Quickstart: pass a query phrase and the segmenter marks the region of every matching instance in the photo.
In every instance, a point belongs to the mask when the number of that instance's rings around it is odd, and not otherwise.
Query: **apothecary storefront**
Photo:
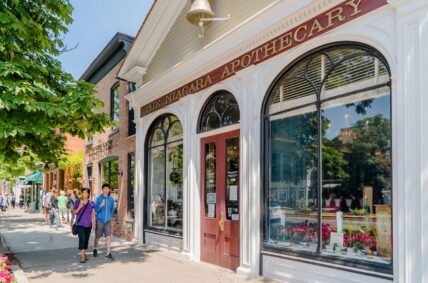
[[[428,74],[428,20],[428,3],[424,1],[355,0],[349,1],[222,1],[224,0],[155,2],[145,21],[119,73],[120,77],[137,84],[137,90],[126,97],[138,115],[137,124],[136,181],[141,191],[135,191],[136,213],[136,241],[177,249],[190,259],[218,265],[248,276],[260,276],[291,282],[426,282],[428,278],[424,268],[428,259],[428,220],[422,214],[428,198],[428,136],[423,123],[428,120],[428,99],[422,94],[428,85],[422,74]],[[202,2],[212,13],[203,13],[203,19],[230,13],[231,17],[194,26],[193,14]],[[150,32],[156,26],[157,34]]]

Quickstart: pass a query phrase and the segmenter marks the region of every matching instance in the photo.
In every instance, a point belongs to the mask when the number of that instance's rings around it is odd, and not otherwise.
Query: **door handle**
[[[220,231],[224,231],[224,213],[222,212],[221,211],[219,225]]]

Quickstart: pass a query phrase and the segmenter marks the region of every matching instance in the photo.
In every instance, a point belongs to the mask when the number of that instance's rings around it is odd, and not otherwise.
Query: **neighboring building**
[[[111,128],[106,128],[104,133],[98,133],[87,140],[84,161],[84,175],[85,185],[90,187],[92,191],[92,199],[101,193],[101,187],[103,183],[109,183],[111,187],[116,206],[112,223],[114,235],[124,238],[133,238],[133,189],[135,166],[135,127],[133,113],[124,97],[135,86],[117,78],[117,73],[134,38],[118,32],[91,64],[81,77],[81,79],[96,84],[96,97],[104,103],[104,108],[98,111],[109,113],[111,117],[117,124]]]
[[[49,191],[54,187],[58,189],[63,190],[75,188],[76,185],[72,182],[72,178],[69,173],[70,171],[65,172],[54,164],[49,164],[48,169],[44,170],[43,183],[43,188]],[[77,137],[74,137],[66,133],[65,138],[65,142],[64,146],[65,150],[68,154],[76,154],[84,151],[85,147],[85,141]],[[82,170],[81,168],[76,170]]]
[[[428,96],[424,93],[428,86],[428,2],[424,0],[321,0],[305,1],[209,0],[216,17],[232,16],[230,20],[212,22],[205,29],[205,36],[200,39],[201,28],[189,23],[185,17],[193,2],[185,0],[154,2],[119,72],[119,77],[136,83],[137,89],[127,96],[137,116],[136,150],[135,237],[139,243],[158,244],[176,249],[196,261],[200,260],[230,268],[249,276],[261,276],[292,282],[395,282],[403,283],[428,282],[428,218],[425,213],[428,197],[428,136],[424,121],[428,121]],[[346,153],[332,141],[352,127],[352,143],[346,144]]]

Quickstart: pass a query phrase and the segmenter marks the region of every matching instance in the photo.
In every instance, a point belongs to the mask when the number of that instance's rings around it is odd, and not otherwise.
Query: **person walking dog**
[[[79,249],[81,254],[80,259],[80,263],[85,263],[88,259],[87,252],[90,236],[94,221],[95,216],[94,209],[94,203],[89,199],[90,193],[90,189],[86,188],[82,188],[82,198],[75,201],[72,211],[76,216],[76,224],[77,232],[79,240]]]
[[[104,236],[106,239],[106,243],[107,253],[105,258],[109,260],[114,260],[114,259],[111,253],[111,220],[114,209],[114,200],[112,196],[110,196],[110,184],[102,184],[102,194],[96,198],[95,204],[96,222],[95,237],[93,255],[95,258],[98,254],[97,250],[99,239]]]

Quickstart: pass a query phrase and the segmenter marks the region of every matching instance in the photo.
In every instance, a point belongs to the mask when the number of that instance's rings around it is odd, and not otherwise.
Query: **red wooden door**
[[[240,239],[239,235],[240,229],[239,221],[240,217],[239,210],[239,130],[230,132],[201,139],[201,148],[202,158],[201,162],[202,176],[201,180],[202,184],[201,211],[202,218],[201,223],[201,260],[235,270],[239,265],[239,249]]]

